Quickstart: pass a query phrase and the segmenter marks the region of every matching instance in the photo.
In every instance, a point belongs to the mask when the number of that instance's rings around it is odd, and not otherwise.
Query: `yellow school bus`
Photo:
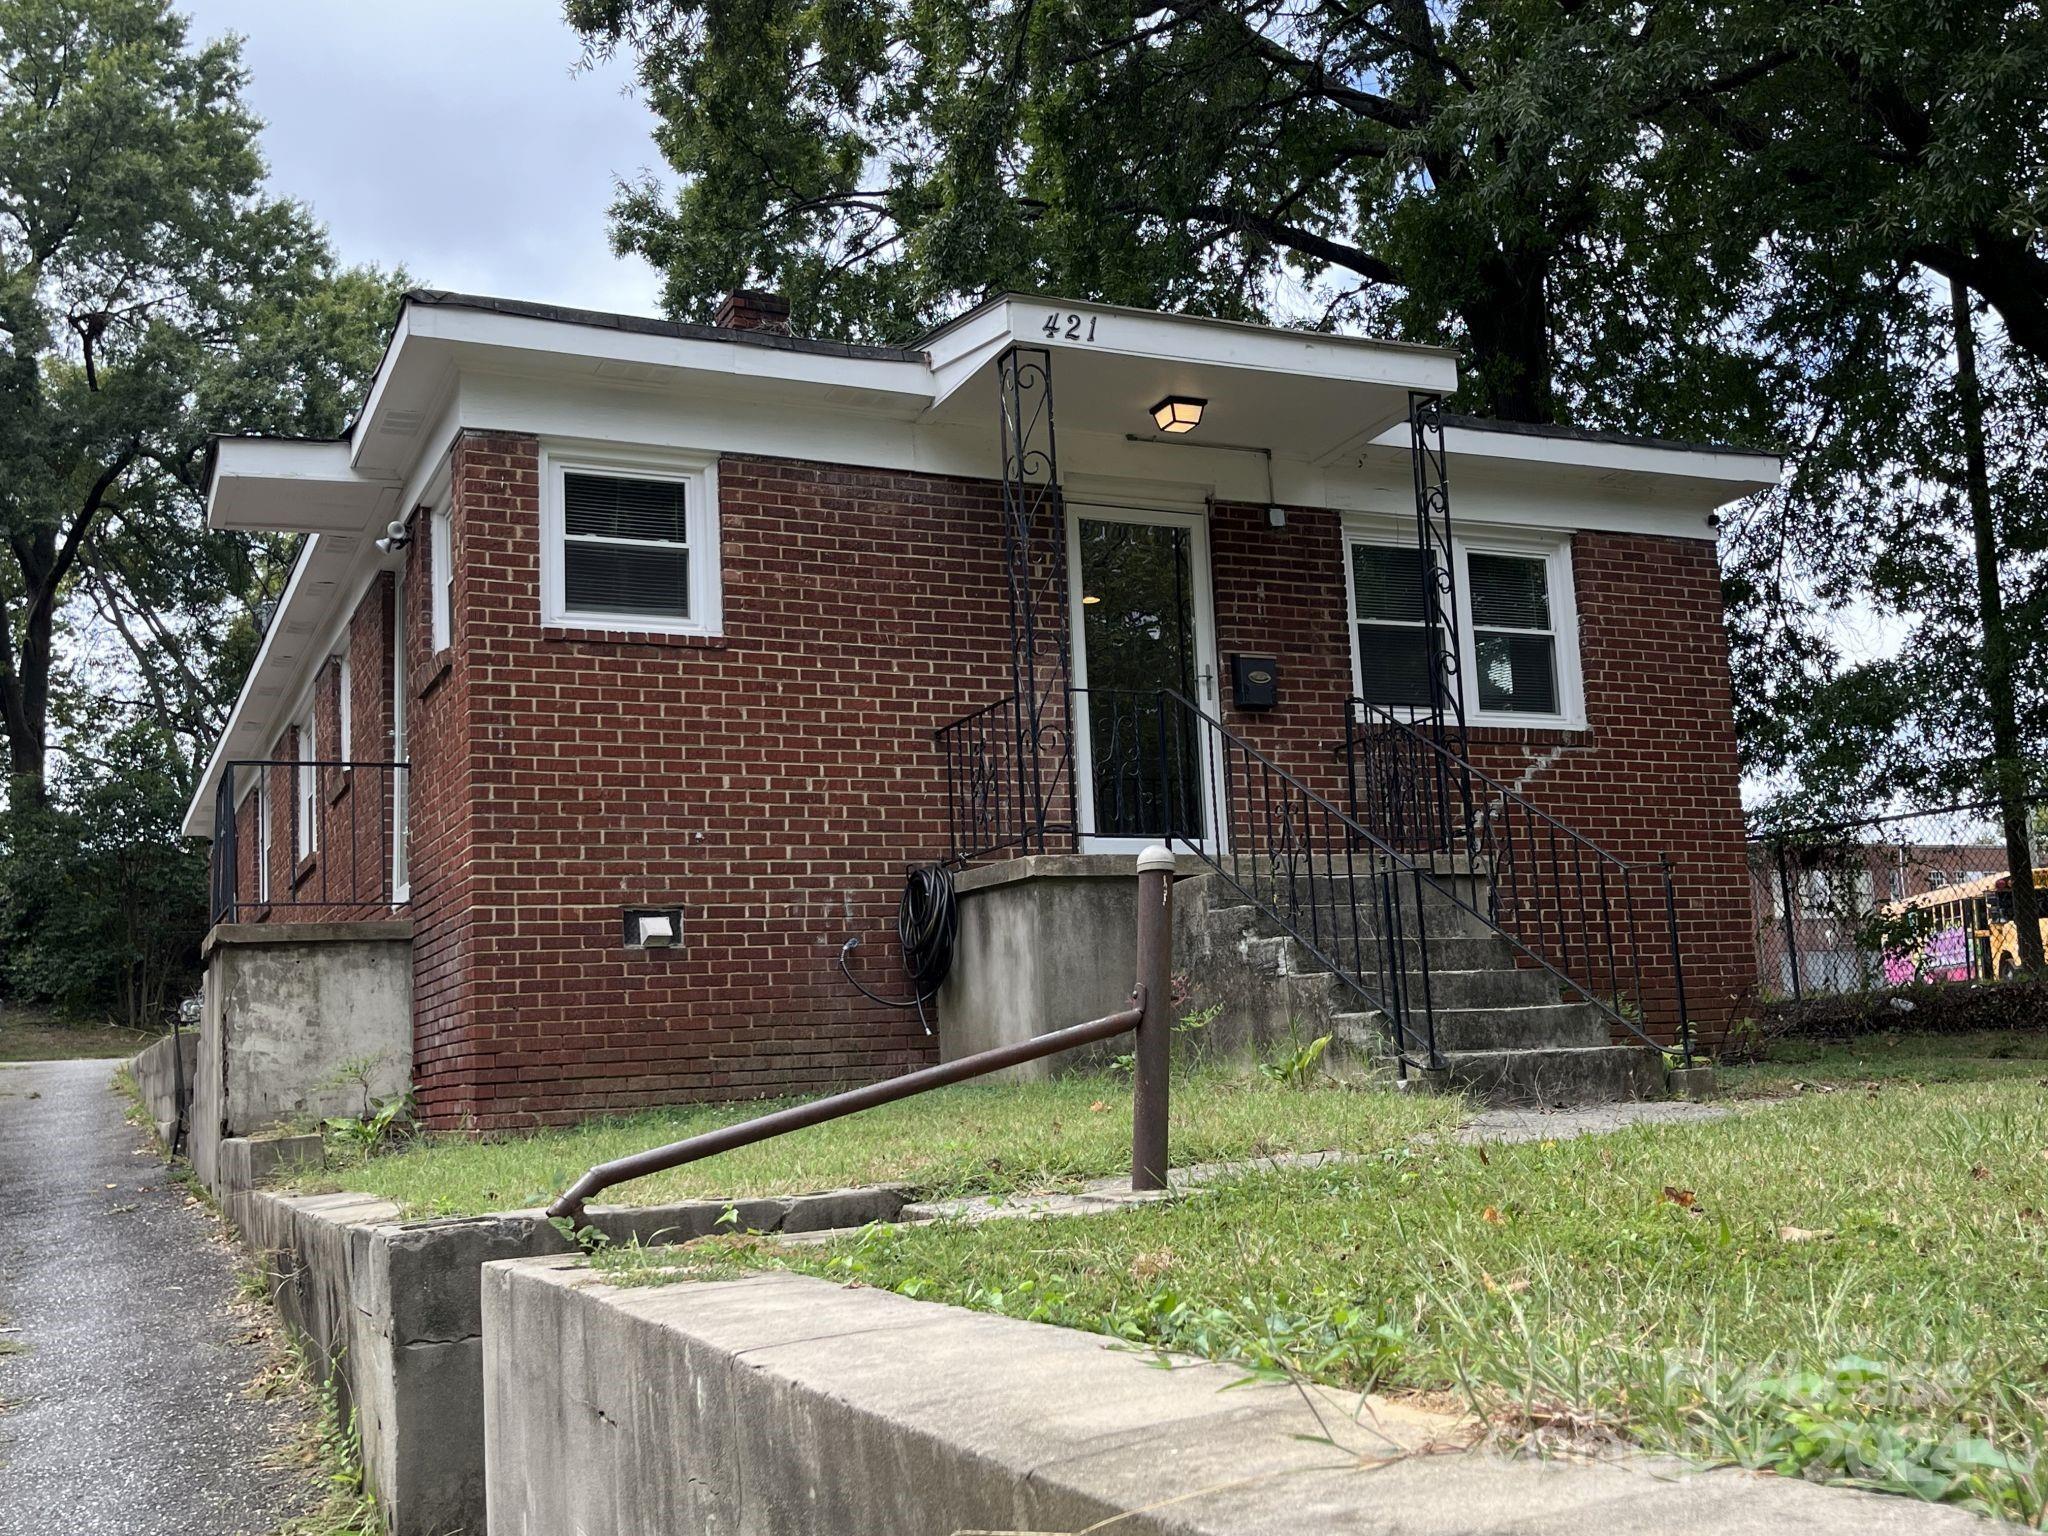
[[[2005,877],[1986,875],[1887,903],[1878,913],[1894,937],[1883,957],[1885,984],[1895,986],[1918,980],[1961,981],[1994,974],[1992,903]],[[2013,927],[2008,916],[2004,926],[2009,934]]]
[[[2018,930],[2013,917],[2010,876],[2002,875],[1995,878],[1986,900],[1990,975],[2003,978],[2019,967]],[[2048,950],[2048,898],[2040,894],[2048,889],[2048,868],[2035,868],[2033,876],[2044,947]]]

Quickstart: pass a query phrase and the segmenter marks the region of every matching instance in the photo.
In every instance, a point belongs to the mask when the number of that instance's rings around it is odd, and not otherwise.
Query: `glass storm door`
[[[1205,760],[1208,734],[1188,706],[1210,711],[1214,686],[1205,525],[1200,517],[1181,514],[1076,507],[1069,516],[1076,694],[1074,712],[1077,788],[1085,846],[1094,851],[1134,851],[1171,833],[1184,842],[1207,840],[1213,820]]]

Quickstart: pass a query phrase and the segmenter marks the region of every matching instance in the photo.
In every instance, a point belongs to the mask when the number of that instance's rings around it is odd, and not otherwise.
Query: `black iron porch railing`
[[[935,731],[947,778],[951,853],[955,862],[1038,847],[1070,829],[1091,837],[1161,840],[1195,854],[1238,894],[1296,940],[1359,998],[1362,1010],[1383,1014],[1401,1071],[1443,1065],[1435,1040],[1430,987],[1431,949],[1450,919],[1435,872],[1382,843],[1343,809],[1171,689],[1074,689],[1064,694],[1062,717],[1087,743],[1085,780],[1061,780],[1061,796],[1051,804],[1021,792],[1004,699]]]
[[[1431,972],[1462,914],[1501,936],[1518,963],[1549,973],[1563,997],[1591,1004],[1617,1029],[1654,1048],[1692,1052],[1674,882],[1668,859],[1649,865],[1624,862],[1416,728],[1372,706],[1353,704],[1342,750],[1344,786],[1326,796],[1172,690],[1076,690],[1066,694],[1064,715],[1089,742],[1083,771],[1056,806],[1020,793],[1001,702],[941,728],[934,736],[946,763],[953,861],[1037,848],[1068,829],[1090,837],[1155,837],[1192,852],[1386,1020],[1402,1067],[1439,1066]]]
[[[407,906],[407,763],[331,760],[232,760],[225,765],[217,791],[210,875],[210,915],[214,923],[244,921],[267,913],[299,919],[358,920]]]
[[[1002,853],[1040,852],[1073,833],[1075,826],[1066,737],[1066,709],[1063,695],[1058,709],[1038,712],[1044,728],[1027,730],[1021,725],[1019,696],[1012,693],[939,728],[933,737],[942,757],[947,799],[949,859],[954,865]]]
[[[1455,899],[1509,940],[1519,958],[1548,972],[1571,994],[1599,1008],[1613,1023],[1659,1049],[1675,1044],[1690,1061],[1692,1049],[1673,870],[1668,855],[1651,864],[1624,861],[1477,767],[1430,731],[1355,697],[1347,703],[1346,733],[1341,746],[1349,811],[1369,835],[1421,863],[1467,868],[1486,877],[1483,903],[1469,886],[1452,885]]]

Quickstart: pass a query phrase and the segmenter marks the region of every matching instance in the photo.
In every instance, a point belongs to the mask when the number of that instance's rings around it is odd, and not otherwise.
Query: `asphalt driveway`
[[[258,1402],[247,1390],[272,1357],[258,1314],[236,1302],[237,1258],[210,1212],[192,1201],[122,1114],[126,1101],[110,1088],[115,1063],[102,1060],[0,1065],[0,1328],[0,1342],[21,1347],[0,1355],[0,1536],[261,1536],[304,1507],[310,1495],[307,1476],[278,1463],[302,1409],[292,1398]]]

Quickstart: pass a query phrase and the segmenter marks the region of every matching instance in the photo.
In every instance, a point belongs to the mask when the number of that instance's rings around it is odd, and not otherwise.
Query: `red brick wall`
[[[1705,540],[1583,532],[1572,541],[1587,730],[1473,728],[1468,736],[1473,762],[1624,862],[1649,867],[1668,851],[1676,868],[1688,1014],[1716,1034],[1755,983],[1755,961],[1725,634],[1715,547]],[[1286,529],[1268,528],[1264,507],[1222,506],[1213,511],[1211,536],[1225,724],[1324,795],[1344,804],[1344,775],[1330,745],[1342,738],[1343,709],[1352,681],[1340,514],[1314,509],[1289,509]],[[1648,1017],[1667,1032],[1676,1014],[1659,882],[1647,874],[1633,882]],[[1250,714],[1230,708],[1226,669],[1232,651],[1274,655],[1279,662],[1280,706]]]
[[[266,756],[281,765],[267,770],[237,769],[237,790],[260,770],[267,777],[271,808],[270,903],[258,900],[256,800],[253,790],[240,800],[236,815],[237,897],[243,921],[325,921],[383,917],[389,908],[392,773],[371,767],[321,769],[316,804],[317,832],[310,849],[299,847],[296,771],[287,765],[307,756],[330,762],[340,758],[340,651],[322,663],[312,688],[317,743],[301,744],[296,726],[280,730]],[[340,645],[349,657],[352,709],[350,759],[360,764],[386,763],[392,755],[390,695],[391,576],[380,572],[371,582],[341,633]]]
[[[1578,733],[1496,730],[1475,733],[1474,761],[1624,861],[1646,866],[1668,852],[1674,864],[1689,1015],[1714,1038],[1754,987],[1756,971],[1726,636],[1714,545],[1705,540],[1584,532],[1574,537],[1572,562],[1589,730]],[[1669,1006],[1669,968],[1649,952],[1644,976],[1654,1003]],[[1641,912],[1637,920],[1662,936],[1662,912]]]
[[[899,990],[890,930],[905,865],[944,851],[944,798],[931,731],[1007,686],[995,488],[947,479],[729,458],[719,464],[725,635],[716,639],[542,631],[538,610],[538,455],[532,440],[469,434],[455,447],[451,499],[456,556],[455,641],[443,672],[424,681],[414,711],[417,1090],[431,1124],[496,1127],[674,1101],[815,1089],[892,1074],[930,1055],[914,1015],[873,1007],[844,984],[835,961],[845,937],[863,935],[870,984]],[[626,950],[620,939],[624,905],[682,905],[683,940],[674,950]]]
[[[945,850],[945,795],[931,731],[1009,688],[997,489],[982,482],[733,457],[719,464],[725,635],[714,639],[542,629],[538,601],[539,450],[531,439],[470,433],[455,445],[449,502],[455,561],[452,645],[428,656],[431,540],[419,519],[406,574],[418,1093],[431,1125],[492,1129],[686,1099],[811,1090],[891,1074],[930,1056],[913,1016],[868,1005],[839,976],[835,958],[849,934],[869,940],[861,969],[882,990],[900,987],[890,927],[904,867]],[[1625,859],[1674,854],[1685,905],[1692,1014],[1721,1016],[1754,975],[1732,724],[1714,552],[1706,542],[1582,533],[1574,548],[1588,732],[1475,731],[1475,756]],[[1211,521],[1221,692],[1228,724],[1335,799],[1343,790],[1335,743],[1351,682],[1339,515],[1301,508],[1272,530],[1262,508],[1220,506]],[[1230,708],[1224,658],[1240,650],[1279,657],[1282,705],[1254,716]],[[683,940],[675,950],[628,951],[620,940],[622,906],[682,905]]]

